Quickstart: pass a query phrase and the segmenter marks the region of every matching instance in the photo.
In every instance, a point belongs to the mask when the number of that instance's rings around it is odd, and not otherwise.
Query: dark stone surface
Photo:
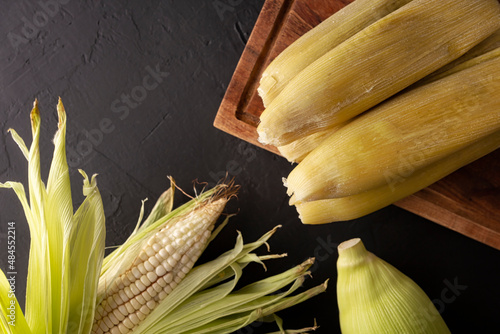
[[[351,237],[361,237],[367,248],[415,280],[437,304],[453,333],[496,333],[500,331],[500,288],[500,252],[393,206],[356,221],[311,227],[301,225],[294,209],[290,207],[281,180],[292,168],[286,161],[213,128],[212,123],[229,81],[264,1],[221,0],[193,1],[136,1],[60,0],[61,5],[42,8],[36,0],[8,1],[0,0],[0,180],[26,181],[26,162],[6,131],[13,127],[30,143],[29,113],[34,97],[40,100],[42,118],[42,173],[46,178],[52,150],[51,140],[57,124],[55,108],[58,95],[62,97],[68,113],[68,144],[75,204],[81,202],[81,178],[75,168],[99,174],[98,183],[103,197],[107,219],[107,245],[123,242],[135,225],[142,199],[149,198],[147,209],[168,185],[167,175],[172,175],[181,187],[189,192],[193,180],[215,182],[228,171],[242,187],[240,194],[228,208],[228,212],[240,211],[202,259],[210,258],[232,246],[238,229],[250,242],[279,223],[284,226],[270,241],[272,253],[289,253],[287,258],[269,262],[267,274],[258,266],[248,267],[246,282],[286,269],[311,256],[317,256],[319,260],[304,287],[311,287],[330,277],[330,287],[326,293],[280,314],[287,328],[298,328],[312,324],[315,318],[321,326],[319,333],[339,333],[335,286],[336,274],[337,244]],[[0,190],[0,268],[7,268],[6,222],[15,221],[17,229],[17,294],[23,303],[29,243],[29,234],[20,205],[11,190]],[[256,324],[239,333],[263,333],[277,329],[272,326]],[[454,281],[467,287],[454,297],[446,285]],[[159,68],[155,81],[149,73]],[[177,203],[187,200],[178,193]],[[34,31],[27,28],[30,24],[38,24]],[[41,0],[43,5],[55,0]]]

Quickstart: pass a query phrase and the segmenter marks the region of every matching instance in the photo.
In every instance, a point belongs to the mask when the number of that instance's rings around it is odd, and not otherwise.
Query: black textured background
[[[320,325],[319,333],[340,333],[335,289],[336,275],[337,244],[351,237],[361,237],[367,248],[415,280],[439,306],[443,317],[453,333],[500,333],[500,252],[395,207],[389,207],[357,221],[313,227],[302,226],[294,209],[290,206],[280,179],[292,169],[289,163],[267,152],[240,141],[214,128],[212,123],[235,67],[263,4],[263,0],[136,1],[60,0],[58,6],[43,6],[56,0],[0,1],[0,182],[11,180],[26,182],[26,161],[8,134],[7,129],[13,127],[30,143],[29,113],[34,98],[38,98],[43,119],[41,136],[42,172],[46,180],[52,149],[51,139],[58,125],[55,110],[58,95],[62,97],[68,114],[68,145],[75,205],[81,202],[81,178],[75,168],[83,168],[88,174],[97,173],[107,218],[107,245],[123,242],[135,225],[142,199],[149,198],[146,206],[149,210],[156,199],[169,185],[167,176],[172,175],[183,189],[191,193],[194,179],[213,183],[229,172],[242,187],[237,200],[233,201],[226,211],[239,212],[202,258],[210,258],[232,247],[238,229],[247,241],[252,241],[279,223],[284,226],[270,241],[272,253],[289,253],[287,258],[269,262],[267,274],[257,265],[248,267],[245,282],[284,270],[311,256],[317,256],[319,260],[305,286],[310,288],[330,277],[330,287],[326,293],[280,314],[288,329],[312,325],[315,318]],[[7,265],[6,238],[7,222],[14,221],[17,227],[17,294],[23,304],[29,241],[29,234],[21,208],[12,191],[0,189],[0,267],[5,270]],[[142,91],[143,79],[156,67],[162,72],[157,87]],[[254,324],[239,333],[262,333],[277,329],[273,326]],[[455,282],[463,288],[454,294],[447,286]],[[178,192],[177,203],[185,202],[187,198]],[[138,101],[122,102],[133,93]],[[147,81],[145,85],[154,86],[154,81]]]

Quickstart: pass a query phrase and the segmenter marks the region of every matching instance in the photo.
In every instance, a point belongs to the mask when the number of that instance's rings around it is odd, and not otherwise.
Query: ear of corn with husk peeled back
[[[338,278],[337,283],[337,296],[341,329],[343,334],[375,333],[396,334],[404,333],[409,334],[425,333],[430,334],[449,334],[450,332],[435,306],[422,289],[408,277],[388,263],[367,251],[359,237],[343,242],[338,247],[339,257],[337,263]]]
[[[95,175],[90,179],[83,171],[85,200],[74,214],[65,150],[66,114],[60,99],[58,106],[59,124],[54,140],[55,148],[47,185],[41,181],[39,144],[41,124],[37,101],[31,113],[33,140],[29,150],[23,140],[13,129],[9,131],[28,161],[29,202],[22,184],[15,182],[0,183],[0,187],[13,189],[21,202],[30,228],[31,238],[25,313],[21,309],[14,295],[9,293],[10,284],[4,273],[0,270],[0,327],[3,333],[12,334],[50,333],[93,334],[154,333],[231,333],[255,321],[275,321],[281,331],[285,331],[281,319],[274,314],[325,291],[326,283],[298,293],[315,259],[310,259],[284,272],[241,287],[237,286],[248,264],[278,258],[285,255],[257,255],[254,251],[266,244],[277,228],[272,230],[253,243],[244,243],[240,233],[233,249],[206,263],[195,265],[202,252],[228,222],[229,216],[214,230],[215,224],[226,204],[237,190],[232,182],[219,184],[172,211],[174,186],[166,191],[159,199],[148,217],[144,220],[144,201],[136,228],[125,242],[104,258],[105,217]],[[318,327],[290,330],[290,333],[305,333]],[[10,317],[12,308],[15,312],[15,324]]]

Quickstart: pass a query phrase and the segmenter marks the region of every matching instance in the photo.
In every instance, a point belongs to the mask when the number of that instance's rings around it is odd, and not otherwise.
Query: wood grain
[[[258,140],[256,129],[260,115],[264,109],[262,102],[256,91],[262,72],[273,59],[289,45],[303,34],[353,0],[267,0],[264,5],[232,78],[215,119],[214,126],[241,139],[275,153],[279,154],[275,147],[262,145]],[[427,188],[396,203],[396,205],[446,227],[500,250],[500,172],[500,149],[461,169]]]

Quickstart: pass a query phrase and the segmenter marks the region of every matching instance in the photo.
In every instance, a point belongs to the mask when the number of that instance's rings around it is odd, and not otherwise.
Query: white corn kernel
[[[118,308],[117,307],[118,305],[117,304],[114,300],[112,296],[111,296],[107,298],[107,303],[111,308],[112,309]],[[110,312],[112,311],[107,311]]]
[[[152,297],[155,293],[154,292],[154,288],[153,291],[154,294],[152,295],[147,291],[149,290],[144,291],[141,295],[145,300],[146,302],[152,299]]]
[[[163,290],[159,283],[157,282],[155,283],[153,283],[152,287],[156,292],[157,293],[158,293]]]
[[[128,317],[124,319],[123,323],[125,326],[126,327],[130,329],[133,329],[135,326],[130,320]]]
[[[152,297],[156,295],[156,291],[153,286],[151,286],[144,292],[143,293],[143,294],[148,293],[149,296]]]
[[[170,294],[173,290],[173,289],[170,285],[166,285],[168,286],[164,287],[163,291],[167,294]]]
[[[135,283],[136,287],[140,290],[140,292],[144,291],[146,288],[146,286],[139,280],[138,279]]]
[[[151,271],[147,273],[147,277],[150,282],[152,283],[156,281],[158,277],[156,273],[152,271]]]
[[[166,285],[167,287],[167,283],[164,278],[164,277],[160,277],[157,281],[157,282],[163,289]]]
[[[163,260],[167,259],[168,257],[169,259],[169,254],[163,247],[158,253]]]
[[[145,261],[143,265],[144,265],[144,267],[147,271],[148,272],[154,271],[155,268],[154,267],[149,261],[150,260],[146,261]]]
[[[121,323],[125,317],[119,309],[115,309],[113,312],[113,314]]]
[[[100,326],[101,329],[105,332],[109,330],[108,326],[103,322],[101,321],[99,326]]]
[[[160,263],[157,259],[156,257],[150,257],[148,260],[148,261],[153,267],[157,267]]]
[[[121,291],[118,292],[112,295],[113,299],[117,305],[120,305],[124,303],[124,301],[121,297],[121,296],[120,292],[123,292]]]
[[[182,257],[180,253],[178,252],[175,253],[171,256],[177,261],[181,260],[181,256]]]
[[[132,271],[128,271],[123,279],[124,282],[127,287],[129,285],[136,280],[135,276],[133,275]]]
[[[115,317],[113,312],[108,315],[108,316],[110,320],[113,324],[113,325],[117,325],[120,321]]]
[[[145,305],[143,305],[140,309],[140,311],[144,314],[148,315],[149,314],[151,310]]]
[[[146,301],[144,297],[143,298],[142,294],[138,294],[140,295],[137,295],[135,299],[137,300],[140,305],[142,305],[146,303]]]
[[[155,271],[157,276],[161,277],[167,273],[167,271],[163,265],[159,264],[161,265],[157,266]]]
[[[171,254],[175,252],[175,248],[170,244],[168,244],[165,248],[167,252]]]
[[[138,265],[137,268],[140,272],[140,273],[144,275],[145,273],[146,275],[147,271],[143,263],[142,263]]]
[[[140,320],[136,315],[137,314],[133,313],[129,315],[129,318],[131,322],[135,325],[139,324]]]
[[[122,322],[118,327],[121,333],[121,334],[125,334],[129,333],[129,329],[124,325],[123,324]]]
[[[147,307],[151,310],[153,310],[157,303],[153,300],[151,300],[146,303]]]
[[[126,302],[130,299],[126,294],[124,290],[120,290],[119,293],[120,298],[122,301],[123,302],[118,304],[122,304]]]
[[[112,309],[109,305],[110,304],[106,304],[105,306],[104,304],[104,310],[109,313],[110,311],[111,313]]]
[[[167,293],[165,291],[161,291],[158,295],[159,299],[162,300],[166,298],[167,297]]]
[[[147,275],[143,275],[142,277],[141,275],[140,282],[146,286],[146,289],[150,284],[151,286],[151,281],[149,279]]]
[[[138,310],[135,314],[141,321],[145,319],[146,317],[146,315],[139,311]]]
[[[126,316],[127,315],[135,311],[135,309],[132,305],[131,303],[134,299],[132,299],[131,302],[125,303],[127,304],[124,304],[126,308],[127,312]]]
[[[159,261],[160,263],[165,260],[163,258],[160,254],[161,253],[157,253],[157,255],[156,253],[154,257],[158,260],[156,261]]]
[[[130,303],[134,309],[134,311],[140,309],[140,307],[143,305],[135,298],[131,300]]]
[[[143,275],[142,274],[137,267],[133,267],[131,271],[132,273],[136,280],[137,279],[141,279],[139,278]]]
[[[142,261],[146,261],[150,255],[148,256],[149,255],[145,252],[141,252],[139,256]]]
[[[134,297],[136,295],[131,291],[131,287],[130,286],[126,286],[128,287],[125,287],[123,291],[125,292],[126,296],[130,299]]]
[[[152,246],[152,247],[155,252],[159,252],[162,247],[159,243],[154,243]]]
[[[154,250],[151,246],[147,246],[144,250],[144,252],[147,258],[146,257],[146,261],[148,257],[155,255],[156,252]]]
[[[114,326],[116,327],[111,328],[110,332],[109,330],[110,334],[121,334],[121,333],[118,327]]]
[[[163,279],[167,284],[172,282],[173,278],[173,274],[171,273],[166,274],[164,277],[163,275]]]
[[[134,295],[134,296],[139,294],[140,292],[135,282],[134,284],[132,284],[130,285],[130,289]]]
[[[124,316],[127,316],[128,315],[128,311],[126,306],[124,306],[129,303],[127,303],[123,305],[120,305],[118,308],[118,309],[120,313]]]

